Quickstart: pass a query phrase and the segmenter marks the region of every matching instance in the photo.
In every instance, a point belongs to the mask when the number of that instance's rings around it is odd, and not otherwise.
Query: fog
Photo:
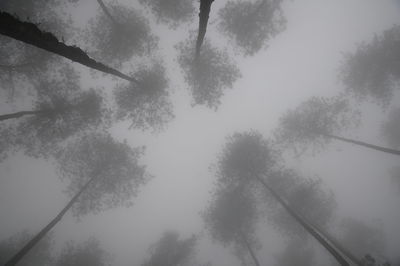
[[[300,1],[264,1],[260,0],[212,1],[204,39],[197,59],[195,48],[204,14],[199,15],[201,1],[114,0],[22,1],[1,0],[0,7],[2,23],[6,13],[51,33],[61,42],[75,49],[79,48],[90,57],[137,80],[128,81],[67,57],[66,45],[56,54],[26,43],[29,33],[17,40],[8,33],[9,25],[0,26],[0,262],[4,264],[59,213],[90,177],[101,180],[82,193],[75,204],[18,265],[168,265],[258,265],[295,265],[340,265],[321,243],[293,219],[259,181],[245,177],[244,165],[274,188],[289,206],[322,235],[327,231],[359,260],[357,264],[336,245],[328,241],[348,261],[349,265],[400,265],[400,183],[398,167],[400,144],[400,133],[393,114],[399,107],[399,82],[400,0]],[[331,138],[332,135],[391,149],[383,151]],[[43,110],[40,114],[21,115],[6,119],[4,115],[29,110]],[[230,21],[234,29],[241,26],[243,36],[235,36],[224,24]],[[182,261],[173,262],[174,252],[183,252]],[[251,6],[251,17],[240,8],[240,4]],[[47,47],[55,47],[53,41],[38,39]],[[364,261],[367,253],[376,260],[375,264]],[[113,19],[100,7],[104,4]],[[22,240],[9,240],[22,235]]]

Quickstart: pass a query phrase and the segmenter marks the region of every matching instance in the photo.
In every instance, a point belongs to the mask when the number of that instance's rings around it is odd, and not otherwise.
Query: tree
[[[149,8],[156,17],[158,23],[168,24],[171,27],[175,29],[181,24],[189,21],[193,17],[194,13],[194,6],[192,0],[139,0],[139,2]]]
[[[52,237],[48,236],[43,239],[40,243],[32,249],[32,252],[25,257],[20,261],[18,265],[23,266],[48,266],[52,265],[51,249],[52,243]],[[18,250],[18,248],[28,241],[32,237],[27,231],[23,231],[12,236],[0,242],[0,264],[4,265],[9,258]]]
[[[346,86],[349,93],[355,96],[360,100],[369,99],[377,103],[383,107],[387,106],[390,102],[400,79],[400,50],[399,46],[400,38],[400,26],[395,26],[390,29],[385,31],[381,36],[376,36],[371,42],[361,44],[355,53],[347,55],[345,62],[342,67],[341,78]]]
[[[222,243],[224,246],[233,245],[238,252],[237,253],[242,254],[248,252],[250,255],[254,265],[259,266],[261,265],[256,255],[254,250],[257,245],[255,224],[259,216],[259,211],[257,208],[254,197],[253,192],[244,186],[226,185],[221,183],[214,193],[212,202],[208,208],[204,213],[204,218],[206,227],[210,232],[212,237]],[[247,252],[239,252],[244,249]]]
[[[90,239],[80,244],[75,244],[72,242],[68,242],[61,252],[61,254],[54,260],[53,265],[58,266],[110,266],[112,260],[110,255],[101,248],[98,240],[94,238],[90,238]]]
[[[156,36],[152,35],[148,20],[135,9],[120,5],[113,5],[109,8],[100,0],[98,2],[102,12],[97,15],[95,19],[90,22],[90,28],[88,32],[89,40],[89,46],[95,48],[97,57],[108,62],[112,62],[113,65],[119,66],[124,62],[129,61],[132,56],[148,54],[157,46],[157,41]]]
[[[388,145],[388,146],[393,147],[397,149],[400,147],[400,125],[399,127],[400,108],[396,108],[391,111],[388,116],[387,120],[383,123],[382,128],[382,132],[385,139]]]
[[[161,64],[157,63],[149,68],[140,68],[138,72],[134,75],[139,79],[141,86],[137,86],[137,84],[131,83],[127,84],[123,83],[115,88],[114,93],[117,105],[117,118],[120,119],[128,118],[131,122],[131,127],[143,129],[151,128],[156,129],[161,129],[174,117],[173,112],[173,107],[169,99],[168,82],[165,76],[165,69]]]
[[[125,143],[119,143],[112,139],[110,135],[99,133],[85,134],[75,142],[68,145],[66,149],[58,154],[59,170],[62,178],[70,180],[70,184],[66,191],[72,198],[54,219],[48,224],[24,246],[6,263],[7,266],[14,265],[19,261],[60,221],[67,211],[71,209],[74,216],[80,217],[89,213],[96,213],[111,208],[119,206],[132,204],[131,198],[137,194],[139,186],[143,185],[147,180],[144,167],[138,164],[138,159],[143,153],[142,149],[133,150]]]
[[[182,69],[186,83],[189,85],[193,99],[194,104],[205,105],[210,108],[216,109],[220,103],[220,99],[222,96],[224,90],[233,86],[233,84],[240,76],[239,70],[231,60],[226,51],[221,51],[214,47],[207,41],[203,44],[201,56],[197,60],[193,60],[194,50],[193,40],[189,39],[188,41],[178,44],[177,48],[180,54],[178,58],[178,61]]]
[[[27,155],[37,157],[42,156],[47,157],[55,152],[56,147],[73,135],[80,132],[90,129],[95,129],[107,124],[108,110],[104,108],[102,96],[93,90],[80,91],[78,85],[78,78],[72,71],[66,80],[59,80],[59,76],[52,79],[48,79],[41,82],[39,95],[33,110],[1,115],[0,118],[4,124],[6,119],[17,119],[16,123],[7,129],[14,134],[7,134],[6,128],[3,137],[14,147],[9,147],[15,150],[23,150]],[[5,154],[8,150],[2,150]]]
[[[286,201],[266,179],[275,169],[280,168],[277,164],[277,157],[271,148],[269,143],[257,132],[250,132],[248,133],[236,133],[228,138],[228,142],[225,146],[218,162],[220,175],[223,175],[224,180],[237,183],[242,182],[257,183],[263,187],[267,193],[273,197],[297,223],[298,223],[326,249],[337,261],[341,265],[349,265],[345,258],[310,224],[294,209]]]
[[[60,41],[51,33],[46,31],[42,31],[38,26],[33,23],[20,21],[19,19],[5,12],[0,12],[0,34],[4,35],[48,51],[59,55],[99,71],[119,77],[132,82],[138,82],[133,78],[128,76],[116,70],[96,61],[88,56],[83,50],[76,46],[70,46]]]
[[[205,36],[207,28],[209,16],[211,10],[211,6],[214,1],[215,0],[200,0],[199,17],[199,22],[198,33],[196,41],[195,54],[195,61],[199,60],[200,54],[200,50],[204,41]]]
[[[224,7],[218,11],[220,22],[218,26],[220,31],[224,34],[238,47],[239,51],[245,55],[249,56],[253,55],[257,52],[273,37],[283,30],[286,22],[283,16],[280,6],[282,1],[280,0],[259,0],[255,2],[247,1],[228,1]]]
[[[296,147],[303,151],[311,145],[318,149],[331,140],[338,140],[344,142],[349,143],[394,155],[400,155],[400,151],[348,138],[346,138],[336,135],[339,132],[358,124],[357,117],[357,112],[351,110],[348,101],[342,98],[334,98],[330,99],[313,97],[303,103],[295,109],[287,111],[285,115],[281,117],[279,128],[275,131],[276,141],[284,147]]]
[[[301,240],[297,239],[289,242],[285,247],[283,251],[278,254],[274,255],[275,262],[274,266],[308,266],[315,265],[315,258],[314,251]]]
[[[180,240],[178,232],[170,231],[166,231],[159,241],[150,248],[150,257],[141,265],[144,266],[186,266],[193,265],[194,261],[195,247],[197,239],[195,235],[189,238]]]

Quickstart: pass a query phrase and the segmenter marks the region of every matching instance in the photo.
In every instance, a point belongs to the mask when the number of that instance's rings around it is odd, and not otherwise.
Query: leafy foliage
[[[395,89],[399,88],[400,72],[400,50],[399,46],[400,38],[400,26],[396,26],[384,32],[382,36],[377,36],[369,43],[365,43],[360,45],[355,53],[348,55],[342,68],[341,77],[349,92],[359,99],[370,99],[385,107],[391,100]]]
[[[126,118],[132,121],[131,127],[146,129],[150,127],[154,129],[161,129],[174,117],[172,108],[173,107],[169,99],[168,82],[165,76],[165,68],[160,64],[155,64],[149,69],[142,68],[134,75],[138,80],[138,84],[133,83],[118,85],[114,93],[118,107],[117,116],[118,119]]]
[[[261,49],[270,39],[283,30],[285,26],[285,22],[280,5],[281,0],[259,0],[255,2],[247,1],[228,1],[224,7],[219,12],[220,19],[219,28],[222,33],[226,34],[228,38],[236,44],[240,51],[245,55],[253,55]]]
[[[184,77],[186,82],[189,86],[192,94],[194,105],[206,105],[207,107],[217,109],[220,103],[221,98],[225,89],[232,88],[233,84],[240,76],[239,70],[231,60],[226,51],[221,51],[211,45],[209,42],[205,41],[202,46],[200,57],[195,60],[195,42],[190,39],[188,41],[178,44],[177,48],[180,54],[178,58],[178,61],[183,71]]]
[[[140,3],[147,6],[153,12],[157,19],[157,22],[161,23],[165,23],[174,28],[178,27],[182,23],[187,22],[193,18],[194,13],[194,9],[193,0],[139,0]]]
[[[194,255],[197,238],[193,236],[187,239],[180,240],[177,232],[171,231],[167,231],[158,242],[151,247],[151,253],[150,257],[147,261],[142,264],[142,266],[177,266],[175,265],[186,266],[193,265]]]
[[[147,180],[144,166],[140,165],[138,161],[143,152],[142,148],[131,149],[127,143],[119,143],[112,139],[110,135],[102,133],[93,133],[84,135],[74,142],[69,144],[58,156],[59,166],[59,171],[63,179],[69,180],[69,185],[66,191],[70,196],[75,195],[89,179],[94,178],[94,180],[83,194],[79,198],[72,208],[73,214],[78,217],[90,213],[95,213],[118,206],[131,204],[131,198],[137,194],[139,186],[144,184]]]
[[[280,119],[280,124],[275,133],[276,142],[284,148],[292,148],[298,153],[303,151],[311,146],[315,149],[320,148],[329,141],[329,135],[336,134],[341,131],[352,127],[358,125],[358,113],[352,109],[347,99],[339,97],[331,98],[313,97],[298,106],[297,108],[287,111]]]

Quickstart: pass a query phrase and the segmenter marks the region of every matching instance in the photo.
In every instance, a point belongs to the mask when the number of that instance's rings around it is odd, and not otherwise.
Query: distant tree
[[[376,36],[371,42],[361,44],[355,53],[346,55],[346,59],[341,71],[341,77],[349,92],[360,100],[369,99],[379,104],[383,107],[387,106],[391,101],[394,91],[399,88],[400,74],[400,26],[397,25],[386,31],[380,36]]]
[[[42,156],[46,157],[54,153],[58,146],[64,141],[76,133],[91,129],[95,129],[106,123],[109,111],[104,106],[102,96],[93,90],[83,91],[79,91],[77,81],[74,76],[68,76],[71,78],[63,81],[56,78],[53,80],[45,80],[41,82],[41,89],[43,92],[39,95],[34,107],[32,110],[0,115],[1,123],[5,123],[7,119],[18,120],[3,132],[13,132],[13,134],[2,134],[13,147],[9,147],[15,150],[23,150],[28,156],[38,157]],[[7,150],[2,150],[1,154],[7,152]]]
[[[280,120],[280,125],[276,132],[276,139],[278,143],[285,147],[294,147],[300,148],[301,152],[313,145],[316,148],[320,148],[333,139],[348,143],[395,155],[400,155],[400,151],[352,139],[342,137],[336,134],[342,131],[358,124],[357,113],[351,109],[348,101],[342,98],[332,98],[330,99],[313,97],[300,105],[296,108],[287,112]]]
[[[193,56],[195,52],[193,47],[193,41],[189,39],[188,41],[178,44],[177,48],[180,54],[178,58],[178,61],[183,71],[184,77],[191,90],[194,104],[205,105],[210,108],[216,109],[219,105],[224,90],[228,88],[232,88],[233,84],[240,76],[239,70],[229,57],[226,51],[221,51],[209,44],[209,42],[205,42],[202,47],[202,52],[198,60],[194,60]]]
[[[49,236],[42,239],[38,245],[33,248],[30,254],[29,254],[20,261],[18,265],[21,266],[49,266],[53,265],[52,262],[51,252],[52,242],[52,238]],[[0,242],[0,264],[4,265],[11,256],[23,245],[31,238],[31,235],[25,231],[24,232],[18,233]]]
[[[194,0],[139,0],[139,2],[149,8],[153,13],[156,17],[158,23],[168,24],[171,28],[176,28],[179,24],[187,22],[193,17],[194,13]]]
[[[276,156],[268,141],[264,140],[262,136],[256,132],[250,132],[246,133],[236,133],[228,138],[228,142],[225,146],[218,162],[220,175],[222,174],[224,182],[234,182],[238,183],[243,182],[255,183],[262,186],[269,195],[281,205],[288,214],[322,245],[337,261],[341,265],[349,265],[345,258],[304,218],[297,210],[292,208],[284,197],[282,197],[273,185],[268,180],[269,175],[279,168]]]
[[[220,242],[225,246],[234,246],[236,250],[240,251],[244,249],[246,252],[239,252],[239,254],[247,253],[251,256],[252,264],[259,266],[261,265],[255,253],[255,248],[257,245],[255,227],[259,214],[252,191],[243,186],[220,186],[214,193],[213,199],[209,207],[204,213],[204,218],[206,226],[214,239]]]
[[[110,266],[112,260],[110,254],[106,253],[103,249],[101,249],[99,241],[96,239],[92,238],[87,241],[81,244],[75,244],[71,242],[68,242],[61,252],[61,254],[54,260],[53,265],[58,266]]]
[[[114,3],[109,9],[102,0],[97,0],[101,9],[101,13],[99,13],[94,20],[90,21],[90,28],[88,32],[90,47],[96,48],[97,57],[108,62],[112,62],[112,64],[118,66],[122,63],[130,60],[133,55],[143,55],[149,52],[157,46],[157,40],[155,36],[151,34],[151,29],[148,20],[136,10],[132,8]]]
[[[389,113],[387,120],[383,123],[382,128],[382,132],[385,139],[388,145],[397,149],[400,148],[400,108],[396,108]]]
[[[23,247],[7,262],[7,266],[14,265],[24,257],[64,216],[66,212],[72,208],[73,216],[80,217],[89,213],[95,213],[119,206],[132,204],[131,198],[137,194],[138,188],[147,181],[144,166],[139,165],[138,160],[143,153],[142,149],[133,150],[125,143],[119,143],[112,139],[110,135],[99,133],[85,134],[76,141],[71,143],[58,155],[59,169],[62,178],[70,180],[70,183],[66,191],[72,198],[53,220],[48,224]]]
[[[195,235],[187,239],[180,240],[178,232],[170,231],[166,231],[160,240],[150,248],[150,256],[141,266],[185,266],[194,265],[195,246],[197,239]]]
[[[196,41],[195,52],[195,61],[199,60],[201,48],[204,41],[205,36],[207,28],[209,16],[211,10],[211,6],[214,1],[215,0],[199,0],[200,4],[199,11],[199,22],[198,33]]]
[[[256,1],[228,1],[224,7],[219,12],[220,19],[219,28],[222,33],[227,35],[227,36],[238,48],[244,55],[253,55],[257,52],[273,37],[284,29],[286,20],[284,18],[280,7],[282,0],[258,0]]]
[[[281,252],[274,256],[275,262],[274,266],[310,266],[315,265],[315,257],[313,249],[308,246],[302,240],[296,239],[290,241]]]
[[[117,105],[117,119],[123,119],[125,118],[131,121],[131,127],[143,129],[151,128],[156,129],[161,129],[174,117],[173,112],[173,107],[169,97],[168,85],[168,81],[165,75],[165,68],[160,64],[158,63],[149,68],[141,68],[135,75],[138,79],[140,86],[134,83],[127,84],[123,83],[115,88],[114,92]]]
[[[400,168],[399,166],[395,166],[397,167],[392,168],[390,172],[390,174],[393,184],[398,187],[399,194],[400,192]]]

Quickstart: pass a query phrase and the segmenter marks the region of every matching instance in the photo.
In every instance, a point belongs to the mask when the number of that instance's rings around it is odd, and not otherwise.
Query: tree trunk
[[[4,121],[5,120],[19,118],[28,115],[37,115],[44,112],[43,110],[39,110],[35,111],[22,111],[14,113],[7,114],[1,115],[0,116],[0,121]]]
[[[34,23],[27,22],[23,22],[8,13],[0,11],[0,34],[4,35],[23,42],[37,47],[52,53],[54,53],[86,66],[102,72],[107,73],[138,84],[140,83],[134,78],[128,76],[91,58],[81,49],[75,46],[69,46],[64,43],[59,41],[54,35],[48,32],[40,30]]]
[[[333,247],[313,228],[298,214],[293,210],[291,208],[271,187],[269,187],[265,181],[257,176],[254,177],[266,188],[266,189],[282,206],[299,224],[319,242],[333,257],[337,260],[340,265],[344,266],[348,266],[350,265],[340,253]]]
[[[207,28],[210,10],[211,10],[211,5],[214,0],[200,0],[199,24],[198,34],[196,42],[195,62],[196,61],[197,61],[200,55],[200,51],[202,43],[203,43]]]
[[[99,4],[102,10],[105,14],[115,25],[119,25],[119,23],[114,18],[109,11],[102,0],[97,0],[97,1]]]
[[[260,264],[257,257],[256,257],[255,253],[252,248],[250,244],[247,240],[247,239],[244,234],[240,231],[239,233],[242,240],[250,254],[253,260],[255,265],[258,266],[260,266]]]
[[[333,139],[339,140],[345,142],[350,143],[364,147],[365,147],[379,151],[395,155],[400,155],[400,151],[398,150],[387,148],[371,144],[368,143],[355,140],[337,136],[329,134],[321,134],[324,136]]]
[[[77,200],[80,195],[86,190],[92,181],[94,181],[96,176],[95,176],[91,178],[90,178],[80,190],[68,203],[50,223],[48,224],[35,236],[22,248],[9,260],[5,263],[5,266],[13,266],[17,264],[39,241],[61,220],[64,215],[72,206]]]

